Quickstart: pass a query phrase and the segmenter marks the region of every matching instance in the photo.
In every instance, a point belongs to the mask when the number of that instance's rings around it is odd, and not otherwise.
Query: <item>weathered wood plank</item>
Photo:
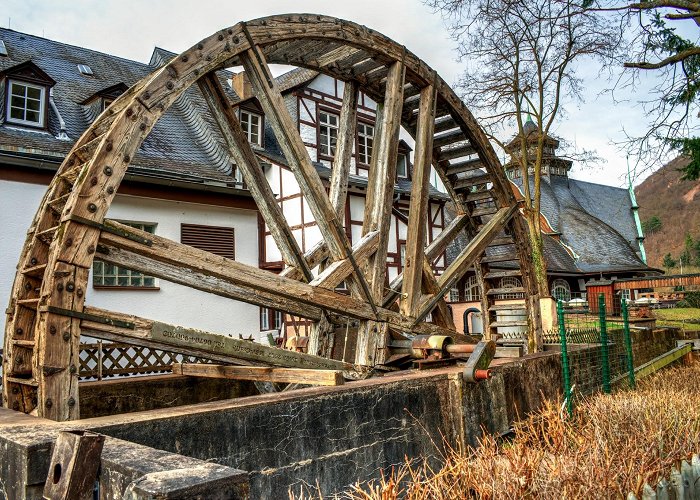
[[[451,241],[462,231],[469,221],[469,216],[465,214],[461,214],[454,218],[448,225],[433,241],[425,250],[425,257],[431,262],[444,252]],[[383,307],[388,307],[391,303],[395,301],[401,290],[404,276],[401,272],[397,277],[392,280],[389,286],[389,291],[386,293],[382,302]]]
[[[518,205],[516,204],[509,208],[502,208],[482,229],[469,243],[462,251],[456,259],[452,262],[438,279],[439,292],[433,295],[424,297],[421,301],[419,312],[416,317],[417,320],[421,320],[433,309],[440,298],[442,298],[453,285],[473,264],[486,248],[491,240],[500,232],[516,210]]]
[[[322,370],[287,368],[253,367],[245,367],[209,364],[174,363],[172,369],[174,374],[197,377],[217,378],[235,380],[246,380],[285,383],[294,383],[310,385],[336,386],[344,384],[344,378],[340,370]]]
[[[318,320],[321,316],[319,308],[334,312],[341,316],[359,319],[371,319],[386,324],[399,331],[411,331],[415,333],[435,333],[444,334],[444,329],[427,323],[416,325],[396,312],[381,308],[373,308],[363,300],[280,276],[273,273],[154,235],[110,220],[105,223],[117,229],[122,233],[138,238],[148,238],[152,245],[146,245],[120,235],[103,232],[100,239],[102,247],[98,249],[100,259],[113,262],[178,283],[185,283],[192,287],[222,295],[230,292],[222,290],[224,284],[232,285],[247,292],[247,296],[238,299],[246,302],[263,305],[261,297],[277,300],[276,308],[302,317]],[[207,278],[215,280],[213,285]],[[314,317],[314,311],[318,311],[318,315]]]
[[[84,308],[85,313],[133,324],[134,328],[125,328],[87,320],[81,320],[81,327],[86,335],[110,340],[119,339],[158,348],[172,349],[177,352],[186,349],[186,353],[214,359],[223,362],[239,363],[244,362],[286,367],[309,368],[366,372],[365,368],[339,361],[269,346],[196,329],[173,325],[131,315],[88,306]]]
[[[377,106],[377,117],[363,222],[363,234],[373,231],[379,231],[381,237],[377,251],[368,261],[367,269],[371,300],[378,302],[382,301],[386,272],[386,263],[388,248],[394,185],[396,178],[398,143],[403,102],[403,92],[405,68],[400,60],[391,65],[387,78],[384,102]],[[356,363],[361,364],[383,363],[384,346],[387,332],[378,328],[374,322],[362,322],[358,331],[356,354]]]
[[[353,265],[349,258],[346,258],[332,263],[313,280],[309,284],[313,286],[323,287],[331,290],[335,288],[353,272]],[[376,250],[379,243],[379,233],[375,231],[367,234],[353,247],[353,256],[357,265],[362,265]]]
[[[137,248],[119,248],[110,244],[103,239],[101,244],[98,248],[97,256],[101,261],[142,272],[175,283],[216,295],[268,308],[277,309],[293,315],[300,316],[314,320],[319,320],[322,315],[321,309],[311,304],[301,304],[295,301],[290,301],[279,295],[260,290],[253,290],[206,272],[200,267],[191,267],[184,271],[178,263],[166,261],[155,257],[141,255]]]
[[[402,291],[400,303],[400,312],[407,316],[412,317],[416,314],[421,292],[421,283],[425,258],[425,243],[427,232],[427,222],[430,198],[428,193],[430,172],[432,163],[433,133],[435,114],[436,95],[434,86],[430,85],[421,90],[412,181],[405,259],[403,275]]]
[[[39,384],[38,416],[61,421],[78,419],[79,415],[78,367],[79,363],[79,323],[76,319],[48,312],[44,307],[50,307],[80,311],[83,307],[85,292],[84,288],[90,270],[61,262],[48,262],[53,271],[42,283],[42,299],[35,327],[35,360],[34,378]]]
[[[215,74],[210,73],[198,81],[200,89],[211,112],[218,124],[231,155],[242,174],[247,186],[257,203],[258,208],[280,252],[285,263],[289,266],[298,267],[307,282],[312,279],[312,274],[271,188],[264,175],[258,159],[249,143],[218,79]]]
[[[330,182],[329,198],[338,218],[343,219],[346,202],[348,178],[355,141],[357,117],[357,108],[359,91],[355,82],[350,81],[345,83],[340,118],[337,142]]]

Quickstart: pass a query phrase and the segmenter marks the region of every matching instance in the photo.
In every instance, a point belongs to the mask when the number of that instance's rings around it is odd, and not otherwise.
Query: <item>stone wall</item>
[[[87,418],[149,410],[244,397],[259,394],[252,382],[170,375],[163,375],[126,378],[122,377],[97,381],[83,382],[79,385],[81,418]]]

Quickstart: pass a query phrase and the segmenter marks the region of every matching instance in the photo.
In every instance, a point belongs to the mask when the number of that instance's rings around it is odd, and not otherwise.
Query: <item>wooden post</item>
[[[53,450],[48,476],[43,492],[44,500],[89,500],[93,498],[93,490],[100,462],[100,458],[104,442],[105,436],[87,431],[60,431]]]
[[[199,81],[199,86],[211,112],[217,122],[228,147],[230,153],[242,173],[244,180],[255,200],[258,208],[274,239],[286,264],[299,268],[306,281],[311,281],[312,275],[305,259],[264,174],[257,157],[243,132],[239,121],[229,103],[225,93],[215,74],[210,73]]]
[[[340,115],[338,137],[331,175],[329,193],[330,202],[339,220],[343,220],[344,212],[346,204],[348,179],[355,140],[355,134],[357,118],[357,109],[359,92],[356,83],[351,80],[345,83]],[[313,323],[309,337],[308,352],[326,357],[331,357],[335,336],[335,326],[326,318],[321,318],[323,320]],[[346,279],[354,269],[354,265],[349,259],[345,259],[350,270],[341,280]]]
[[[396,180],[396,167],[401,115],[405,69],[401,60],[391,64],[387,78],[384,102],[378,105],[377,118],[365,205],[363,225],[363,234],[373,231],[379,231],[381,238],[377,252],[369,259],[367,268],[371,299],[380,303],[383,297],[394,187]],[[373,365],[384,361],[384,347],[389,329],[370,321],[361,323],[358,332],[356,354],[356,363]]]
[[[401,313],[410,317],[415,317],[421,293],[421,282],[423,274],[425,255],[425,245],[429,204],[429,180],[432,161],[432,150],[436,100],[435,86],[429,85],[421,90],[416,139],[415,159],[413,171],[404,270],[404,276],[400,306]]]

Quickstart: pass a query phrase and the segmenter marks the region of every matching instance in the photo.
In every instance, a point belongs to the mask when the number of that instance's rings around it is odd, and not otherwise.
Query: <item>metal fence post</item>
[[[566,333],[566,327],[564,318],[563,305],[562,300],[557,300],[557,315],[559,331],[561,351],[564,396],[568,414],[572,417],[572,400],[570,376]]]
[[[605,295],[601,293],[599,296],[598,304],[599,308],[599,319],[602,366],[603,391],[608,394],[611,392],[610,379],[610,373],[607,330],[606,315],[606,306]]]
[[[627,362],[628,374],[630,388],[635,388],[636,383],[635,380],[635,376],[633,354],[630,330],[629,325],[629,314],[627,300],[623,297],[621,306],[623,318],[623,328]]]

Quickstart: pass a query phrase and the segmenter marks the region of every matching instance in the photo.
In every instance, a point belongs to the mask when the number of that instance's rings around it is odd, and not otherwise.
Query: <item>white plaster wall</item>
[[[0,338],[4,339],[5,323],[6,316],[4,312],[8,305],[12,286],[15,276],[17,263],[30,225],[46,190],[47,186],[0,180],[0,226],[3,235],[0,239],[0,306],[3,312],[0,318]]]
[[[308,84],[308,88],[312,89],[328,94],[332,96],[336,96],[336,91],[335,78],[331,77],[327,75],[322,74],[318,76]],[[338,96],[342,98],[342,88],[339,87],[338,92]]]
[[[173,324],[198,328],[216,333],[228,334],[259,335],[259,310],[257,306],[235,301],[158,279],[159,291],[106,290],[89,287],[85,303],[103,308],[130,313]],[[235,229],[236,261],[258,267],[257,215],[255,211],[218,207],[173,201],[118,195],[109,210],[108,217],[116,220],[157,223],[156,235],[180,242],[180,223],[231,227]]]
[[[85,300],[87,304],[121,312],[129,313],[173,324],[198,328],[217,333],[247,336],[251,334],[259,336],[259,311],[257,306],[235,301],[158,279],[159,291],[105,290],[94,290],[91,276]],[[108,213],[109,218],[128,221],[157,223],[156,234],[176,241],[180,241],[180,223],[234,227],[236,240],[236,261],[258,267],[257,215],[255,211],[118,195]],[[0,226],[3,230],[4,237],[0,239],[0,303],[4,309],[8,303],[16,267],[27,230],[44,193],[46,186],[14,182],[0,181]],[[0,321],[4,337],[5,314]]]

